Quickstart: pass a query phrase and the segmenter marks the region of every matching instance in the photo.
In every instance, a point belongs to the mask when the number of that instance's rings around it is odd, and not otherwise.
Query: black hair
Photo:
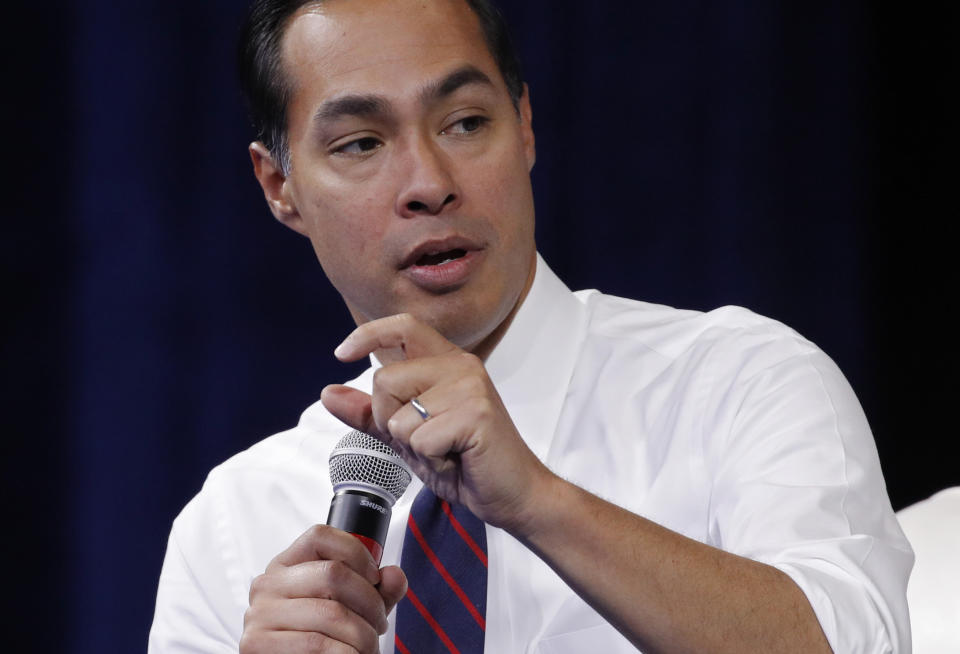
[[[240,81],[258,139],[262,142],[286,174],[290,168],[290,156],[286,133],[286,112],[292,89],[283,69],[281,47],[283,36],[291,18],[302,6],[322,4],[323,0],[254,0],[250,7],[241,32],[238,51]],[[498,67],[514,105],[518,107],[523,88],[519,61],[511,41],[505,21],[497,8],[488,0],[465,0],[478,19],[486,44]]]

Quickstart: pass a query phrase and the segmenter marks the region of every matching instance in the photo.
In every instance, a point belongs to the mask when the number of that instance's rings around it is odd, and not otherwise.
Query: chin
[[[462,314],[458,316],[446,316],[423,319],[424,321],[436,330],[452,343],[463,349],[470,349],[485,338],[490,331],[481,326],[465,321],[465,316]]]
[[[498,329],[511,313],[512,305],[484,310],[476,308],[463,308],[453,314],[442,317],[435,321],[427,321],[447,339],[462,349],[484,355],[494,343],[485,343]],[[486,316],[485,320],[479,322],[475,319],[479,316]],[[477,352],[478,348],[482,351]]]

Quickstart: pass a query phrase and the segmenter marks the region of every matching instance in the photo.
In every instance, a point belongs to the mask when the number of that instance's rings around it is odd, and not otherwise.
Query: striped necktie
[[[485,524],[464,507],[441,500],[425,486],[415,498],[407,524],[401,558],[401,566],[408,578],[409,586],[406,596],[398,603],[395,648],[398,654],[482,654],[484,645],[486,603],[487,567]]]

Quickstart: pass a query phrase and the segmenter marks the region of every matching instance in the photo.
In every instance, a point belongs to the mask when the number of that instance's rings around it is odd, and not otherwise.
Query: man
[[[274,217],[310,239],[320,262],[359,326],[334,351],[344,362],[374,355],[375,367],[347,386],[329,385],[294,430],[272,437],[213,470],[203,490],[175,521],[160,586],[150,649],[157,652],[394,651],[396,623],[391,610],[407,591],[407,577],[397,565],[410,506],[422,485],[484,521],[489,560],[484,651],[603,652],[909,652],[910,640],[904,595],[912,556],[890,510],[868,426],[848,386],[826,355],[779,324],[730,307],[703,315],[566,289],[535,252],[530,171],[536,159],[529,94],[516,75],[496,18],[484,2],[457,0],[325,0],[324,2],[258,2],[247,38],[252,102],[264,139],[249,146],[256,174]],[[318,523],[330,499],[325,460],[346,425],[372,434],[397,448],[419,478],[397,505],[380,570],[356,538]]]

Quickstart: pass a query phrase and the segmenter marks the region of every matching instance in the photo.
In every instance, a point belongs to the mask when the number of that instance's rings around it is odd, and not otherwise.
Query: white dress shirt
[[[960,486],[942,490],[926,499],[901,510],[897,516],[916,554],[916,561],[907,590],[914,654],[960,654]]]
[[[559,475],[626,509],[701,542],[775,566],[793,578],[809,599],[835,653],[909,653],[911,643],[905,594],[913,556],[889,504],[873,438],[859,404],[839,370],[824,353],[784,325],[732,306],[705,313],[685,311],[584,291],[572,294],[538,256],[535,283],[506,334],[485,365],[519,431],[535,454]],[[161,576],[150,642],[151,653],[236,652],[252,579],[310,525],[324,521],[332,498],[327,461],[332,446],[348,429],[317,403],[307,409],[296,427],[266,439],[212,470],[202,490],[175,519]],[[546,564],[503,530],[488,527],[488,592],[485,651],[490,654],[528,653],[634,652],[632,645],[572,591]],[[398,563],[409,508],[421,484],[416,479],[394,510],[382,564]],[[393,612],[380,651],[393,652]],[[350,384],[370,391],[372,368]]]

